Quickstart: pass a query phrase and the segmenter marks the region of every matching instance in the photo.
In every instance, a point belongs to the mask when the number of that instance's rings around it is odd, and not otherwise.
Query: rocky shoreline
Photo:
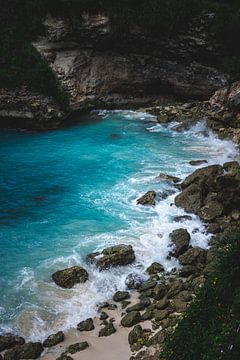
[[[184,208],[187,213],[193,213],[198,215],[206,225],[206,231],[213,234],[207,250],[190,246],[190,235],[183,223],[191,215],[185,215],[176,219],[180,226],[169,235],[172,244],[169,248],[169,257],[176,257],[180,264],[180,269],[173,269],[170,273],[166,273],[162,265],[158,263],[154,263],[146,269],[142,277],[132,272],[126,279],[126,291],[117,291],[114,295],[112,300],[98,306],[99,315],[93,319],[89,318],[79,323],[76,330],[80,335],[80,341],[64,347],[65,334],[61,331],[50,336],[42,343],[25,342],[23,338],[9,334],[0,336],[0,344],[1,358],[5,360],[36,359],[42,355],[44,359],[56,359],[61,360],[82,359],[82,351],[89,348],[89,358],[91,358],[91,341],[82,341],[84,334],[93,332],[96,322],[98,332],[94,337],[99,337],[98,344],[103,337],[117,336],[125,327],[125,338],[128,337],[128,341],[132,355],[129,359],[159,359],[162,345],[167,335],[174,329],[185,310],[195,297],[198,290],[204,283],[214,264],[217,260],[219,251],[224,247],[224,239],[232,232],[240,227],[240,214],[238,206],[240,202],[240,166],[238,162],[234,161],[223,164],[223,166],[217,165],[206,166],[195,171],[179,184],[181,191],[175,198],[175,205]],[[135,261],[134,249],[130,246],[124,245],[117,245],[103,250],[102,253],[93,253],[88,255],[87,260],[96,265],[99,271],[107,271],[114,266],[123,266]],[[87,281],[88,275],[85,269],[75,266],[75,267],[59,271],[53,274],[53,280],[58,285],[65,288],[72,288],[76,283]],[[155,206],[148,194],[144,202],[139,202],[139,206]],[[164,177],[173,182],[180,180],[166,175]]]

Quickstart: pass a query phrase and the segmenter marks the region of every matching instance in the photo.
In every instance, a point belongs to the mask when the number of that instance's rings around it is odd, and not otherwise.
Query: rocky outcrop
[[[170,238],[173,244],[174,244],[174,248],[172,252],[171,253],[174,257],[178,257],[184,253],[185,252],[186,252],[189,246],[190,239],[190,235],[186,229],[181,228],[175,230],[170,234]]]
[[[91,331],[95,328],[94,326],[93,319],[91,318],[89,318],[85,320],[80,322],[77,326],[77,329],[80,331]]]
[[[10,349],[17,345],[22,345],[26,342],[25,341],[22,337],[11,334],[7,334],[3,335],[0,335],[0,351],[1,351],[5,350]]]
[[[64,288],[71,288],[75,285],[79,283],[83,283],[87,281],[88,279],[88,275],[87,271],[80,266],[75,266],[73,267],[57,271],[52,276],[53,281],[58,285]]]
[[[137,198],[137,204],[140,205],[147,205],[152,206],[156,205],[155,199],[157,194],[156,193],[155,191],[148,191],[145,195],[141,196],[138,200]]]
[[[214,165],[199,169],[185,179],[181,185],[183,190],[175,199],[175,204],[184,208],[185,211],[195,213],[203,220],[212,222],[218,218],[225,216],[229,216],[238,209],[240,201],[240,165],[236,162],[230,162],[223,165],[223,167],[219,165]]]
[[[117,302],[125,300],[130,298],[130,296],[129,292],[125,291],[118,291],[114,294],[113,299],[113,300]]]
[[[99,269],[100,270],[105,270],[111,267],[126,265],[133,263],[135,260],[135,255],[131,245],[117,245],[105,249],[101,252],[92,253],[87,256],[87,260],[88,262],[96,264],[96,265]]]
[[[51,347],[56,345],[64,341],[64,333],[61,331],[60,331],[55,334],[50,335],[45,341],[44,339],[43,346],[47,348],[47,347]]]

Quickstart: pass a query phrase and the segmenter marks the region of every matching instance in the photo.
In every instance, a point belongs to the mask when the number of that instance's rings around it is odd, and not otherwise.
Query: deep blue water
[[[85,257],[89,252],[108,245],[122,242],[133,244],[137,255],[137,263],[144,267],[155,260],[162,261],[167,269],[174,265],[166,261],[169,231],[179,226],[172,221],[173,216],[182,212],[174,207],[170,207],[173,197],[164,201],[153,210],[136,206],[136,199],[145,192],[152,189],[159,191],[169,188],[168,183],[157,181],[156,177],[161,171],[182,177],[194,170],[188,163],[189,160],[203,158],[211,163],[224,161],[236,151],[231,143],[218,141],[212,134],[206,137],[202,135],[203,126],[197,126],[184,134],[174,132],[171,127],[155,126],[154,119],[146,115],[129,112],[118,113],[106,113],[101,119],[62,130],[39,133],[12,131],[1,131],[0,136],[0,254],[1,258],[0,277],[0,330],[12,330],[34,338],[41,338],[59,326],[69,327],[85,315],[93,312],[97,302],[111,295],[117,286],[124,289],[124,280],[131,267],[100,273],[89,267],[90,281],[71,290],[58,289],[51,281],[51,275],[55,270],[78,263],[86,267]],[[192,230],[198,226],[199,232],[193,239],[197,245],[207,246],[203,227],[195,217],[188,225]],[[79,315],[78,319],[73,315],[77,308]]]

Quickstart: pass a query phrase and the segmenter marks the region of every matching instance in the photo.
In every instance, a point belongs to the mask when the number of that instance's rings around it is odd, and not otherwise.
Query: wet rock
[[[209,162],[206,160],[193,160],[188,163],[192,166],[198,166]]]
[[[141,311],[145,309],[146,308],[151,305],[151,303],[150,299],[143,299],[145,300],[141,300],[138,304],[137,302],[134,306],[133,304],[132,306],[127,308],[126,311],[128,313],[132,311]]]
[[[58,285],[64,288],[71,288],[75,285],[79,283],[83,283],[87,281],[88,279],[88,274],[86,270],[79,266],[76,266],[69,268],[55,272],[52,276],[53,281]]]
[[[64,341],[64,333],[61,331],[60,331],[55,334],[50,335],[43,343],[43,346],[46,347],[51,347],[56,345]]]
[[[190,235],[186,229],[181,228],[176,230],[175,230],[170,234],[170,238],[173,243],[175,246],[174,250],[170,253],[174,256],[178,258],[181,255],[186,251],[188,250],[190,241]]]
[[[132,311],[123,317],[121,321],[121,325],[125,327],[131,327],[141,322],[141,316],[140,312],[136,311]]]
[[[221,225],[217,223],[212,223],[208,224],[208,225],[207,229],[209,233],[214,234],[220,233],[222,230]]]
[[[91,331],[95,328],[93,323],[93,319],[91,318],[89,318],[85,320],[80,322],[77,326],[77,329],[80,331]]]
[[[164,271],[164,267],[160,264],[156,262],[153,263],[146,269],[146,273],[150,275],[158,274],[159,273]]]
[[[77,343],[69,345],[66,350],[66,353],[70,353],[72,355],[76,353],[84,350],[89,347],[89,346],[88,342],[84,341],[84,342]]]
[[[70,356],[64,353],[60,355],[56,360],[72,360],[74,359]]]
[[[137,200],[137,204],[140,205],[147,205],[152,206],[156,205],[155,199],[157,194],[156,193],[155,191],[148,191],[147,193],[138,199]]]
[[[222,175],[223,173],[223,168],[219,165],[212,165],[202,168],[198,169],[195,171],[185,179],[182,183],[182,188],[185,189],[192,184],[201,184],[204,180],[204,183],[209,184],[218,176]]]
[[[113,299],[114,301],[119,302],[130,298],[130,296],[129,292],[125,291],[118,291],[114,294]]]
[[[173,176],[166,174],[162,173],[161,172],[157,178],[163,180],[165,180],[171,182],[175,184],[176,183],[178,183],[182,180],[178,177]]]
[[[100,315],[100,320],[104,320],[108,319],[109,316],[106,312],[102,311]]]
[[[113,322],[110,322],[106,324],[104,328],[103,328],[99,331],[99,335],[97,336],[101,337],[104,337],[109,336],[116,332],[116,330],[113,324],[111,323]]]
[[[190,248],[189,250],[179,257],[179,260],[181,264],[186,265],[193,265],[204,264],[206,261],[206,257],[207,253],[206,250],[199,248]]]
[[[127,276],[125,282],[126,286],[130,289],[139,289],[143,284],[146,280],[138,274],[136,274],[132,273]]]
[[[135,260],[135,255],[131,245],[125,245],[121,244],[123,245],[118,245],[107,248],[102,251],[100,255],[97,253],[98,255],[96,256],[93,254],[88,255],[88,259],[91,258],[93,263],[95,263],[99,270],[105,270],[111,267],[126,265],[133,263]]]
[[[141,326],[140,325],[136,325],[130,332],[128,336],[128,341],[130,345],[132,345],[138,341],[138,340],[142,338],[143,334],[143,330]]]
[[[11,360],[30,359],[38,359],[43,351],[43,347],[41,343],[39,342],[30,342],[22,345],[17,345],[13,348],[12,349],[5,352],[4,356],[4,360]]]
[[[22,337],[11,334],[7,334],[3,335],[0,335],[0,351],[1,351],[5,350],[10,349],[17,345],[22,345],[26,342],[25,341]]]
[[[188,215],[184,215],[182,216],[177,216],[173,218],[173,221],[178,222],[182,222],[192,220],[192,217]]]

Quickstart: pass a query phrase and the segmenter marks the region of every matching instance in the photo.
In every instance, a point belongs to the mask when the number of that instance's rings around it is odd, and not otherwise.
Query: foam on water
[[[162,263],[167,271],[179,266],[177,260],[166,260],[170,245],[169,233],[180,227],[186,227],[190,233],[192,245],[207,248],[209,239],[204,226],[196,215],[180,224],[173,221],[175,216],[184,215],[184,211],[173,204],[176,193],[161,201],[153,208],[137,206],[136,199],[149,190],[163,191],[174,189],[165,181],[161,181],[155,178],[161,171],[183,178],[195,169],[189,165],[189,160],[203,158],[207,159],[209,163],[223,163],[235,157],[237,153],[235,145],[231,141],[220,140],[202,123],[197,124],[185,133],[174,132],[176,124],[162,125],[155,125],[155,119],[149,115],[127,111],[101,112],[102,119],[99,123],[79,125],[73,128],[49,133],[37,134],[6,132],[2,134],[2,144],[0,153],[4,164],[0,186],[9,194],[9,198],[4,196],[2,200],[4,215],[1,219],[1,255],[6,258],[0,283],[2,298],[0,305],[0,330],[17,332],[33,340],[42,339],[58,329],[66,330],[88,317],[96,314],[97,304],[111,298],[115,291],[125,289],[125,278],[131,272],[142,274],[145,268],[155,261]],[[136,264],[100,272],[85,263],[85,255],[91,251],[100,250],[107,246],[121,243],[133,245],[136,255]],[[89,273],[89,281],[70,290],[58,288],[51,280],[51,275],[54,271],[77,264],[83,265]],[[110,134],[117,134],[114,140]],[[8,153],[8,160],[3,156]],[[16,171],[13,177],[11,171]],[[45,177],[41,178],[42,171]]]

